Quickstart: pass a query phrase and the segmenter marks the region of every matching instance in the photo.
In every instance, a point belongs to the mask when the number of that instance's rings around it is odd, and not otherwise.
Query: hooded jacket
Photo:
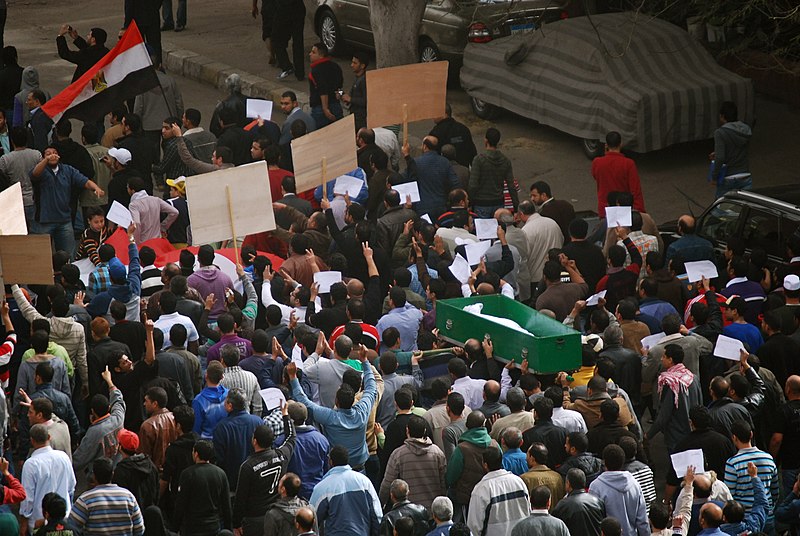
[[[599,475],[602,470],[602,460],[595,457],[589,452],[584,452],[568,458],[556,469],[565,479],[568,471],[572,468],[580,468],[585,474],[587,479],[587,483],[591,483]]]
[[[226,417],[227,413],[224,407],[224,402],[228,392],[226,387],[220,385],[215,387],[206,387],[196,396],[192,402],[192,407],[195,413],[195,423],[192,431],[200,435],[200,439],[212,439],[214,429],[221,420]]]
[[[749,173],[749,167],[748,148],[752,132],[751,128],[742,121],[727,122],[714,132],[715,150],[715,162],[714,177],[718,176],[721,171],[721,166],[726,165],[725,176],[743,173]]]
[[[459,442],[448,462],[446,474],[446,484],[453,489],[455,500],[462,504],[469,504],[471,494],[474,487],[484,477],[482,457],[483,452],[490,448],[500,448],[498,443],[490,437],[484,426],[468,430],[461,435]]]
[[[233,284],[230,278],[223,272],[215,266],[204,266],[194,272],[188,279],[189,286],[196,289],[204,299],[211,293],[218,297],[209,314],[209,320],[215,320],[225,309],[224,300],[220,298],[225,296],[225,290],[229,288],[233,289]]]
[[[114,321],[110,314],[110,306],[113,299],[126,304],[126,321],[140,321],[141,269],[137,245],[131,242],[128,246],[129,262],[126,281],[122,284],[113,283],[109,289],[96,295],[86,307],[87,312],[94,317],[102,316],[113,325]]]
[[[469,188],[470,197],[475,205],[498,206],[503,205],[504,187],[506,183],[513,185],[513,173],[511,161],[500,150],[489,150],[484,153],[475,157],[473,161],[470,173]],[[515,208],[519,205],[518,193],[515,188],[509,187],[509,192],[512,198],[512,202]]]
[[[158,505],[159,485],[159,475],[158,470],[148,455],[144,454],[137,454],[123,459],[115,466],[112,482],[130,491],[136,499],[141,511],[152,505]]]
[[[621,523],[623,536],[648,536],[650,531],[645,502],[641,487],[631,474],[626,471],[607,471],[602,474],[589,485],[589,491],[603,499],[607,515],[615,518]]]
[[[292,498],[281,498],[271,506],[264,517],[264,525],[263,534],[274,536],[295,536],[296,532],[294,521],[297,511],[301,508],[310,505],[307,501],[297,496]]]
[[[39,74],[37,68],[32,66],[28,66],[23,71],[22,75],[21,90],[15,95],[13,103],[14,107],[13,110],[12,127],[25,126],[30,119],[30,111],[27,105],[27,95],[34,89],[41,89],[44,93],[48,101],[51,97],[50,93],[42,89],[39,84]]]
[[[387,503],[389,499],[389,488],[395,479],[405,480],[409,486],[408,500],[430,510],[433,500],[438,496],[445,494],[445,476],[447,461],[443,453],[439,447],[433,444],[429,438],[409,438],[390,455],[385,471],[385,475],[380,487],[379,494],[382,503]]]

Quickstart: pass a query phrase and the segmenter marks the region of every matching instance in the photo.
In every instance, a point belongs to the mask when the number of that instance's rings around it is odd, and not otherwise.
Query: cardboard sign
[[[380,98],[368,99],[367,108],[368,127],[373,128],[402,123],[444,117],[445,113],[448,66],[448,61],[440,61],[413,64],[367,71],[366,75],[367,86],[371,95],[379,95]]]
[[[16,183],[0,193],[0,234],[5,235],[27,235],[28,233],[24,209],[21,187],[20,183]]]
[[[186,181],[186,191],[191,223],[193,245],[201,245],[231,239],[234,235],[228,209],[228,187],[230,187],[231,203],[233,214],[233,222],[237,235],[242,236],[276,229],[266,161],[254,163],[189,177]]]
[[[0,236],[0,261],[2,265],[2,272],[0,276],[5,284],[33,284],[50,285],[54,284],[52,265],[51,237],[47,235],[31,235],[25,236],[17,235],[15,236]]]
[[[291,146],[297,192],[301,192],[319,186],[323,183],[323,179],[328,180],[349,173],[358,167],[355,140],[355,131],[354,116],[351,114],[321,129],[314,131],[292,141]]]

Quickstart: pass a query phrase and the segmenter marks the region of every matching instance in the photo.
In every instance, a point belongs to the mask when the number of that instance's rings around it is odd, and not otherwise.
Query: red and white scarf
[[[678,363],[673,366],[659,375],[657,383],[659,396],[664,386],[668,386],[674,393],[674,399],[675,407],[679,406],[679,396],[681,391],[688,392],[688,389],[694,380],[694,376],[692,372],[683,365],[683,363]]]

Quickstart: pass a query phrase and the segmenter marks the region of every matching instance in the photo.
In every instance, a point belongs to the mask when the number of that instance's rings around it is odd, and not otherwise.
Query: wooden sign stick
[[[322,162],[322,198],[327,200],[327,158],[323,155]]]
[[[234,216],[231,193],[229,184],[226,187],[227,200],[229,216],[231,226],[234,251],[235,251],[236,264],[241,264],[239,257],[239,251],[237,241],[237,237],[234,220]]]
[[[408,108],[407,104],[403,104],[403,145],[406,145],[408,142]]]

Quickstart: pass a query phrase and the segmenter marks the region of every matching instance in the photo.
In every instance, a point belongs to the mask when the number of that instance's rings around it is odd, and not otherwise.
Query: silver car
[[[488,42],[495,38],[531,31],[544,24],[567,17],[568,0],[428,0],[419,34],[419,61],[435,61],[445,59],[459,63],[467,42]],[[368,0],[317,0],[318,4],[314,17],[316,33],[333,54],[342,52],[345,44],[374,50],[374,42],[370,21]]]

